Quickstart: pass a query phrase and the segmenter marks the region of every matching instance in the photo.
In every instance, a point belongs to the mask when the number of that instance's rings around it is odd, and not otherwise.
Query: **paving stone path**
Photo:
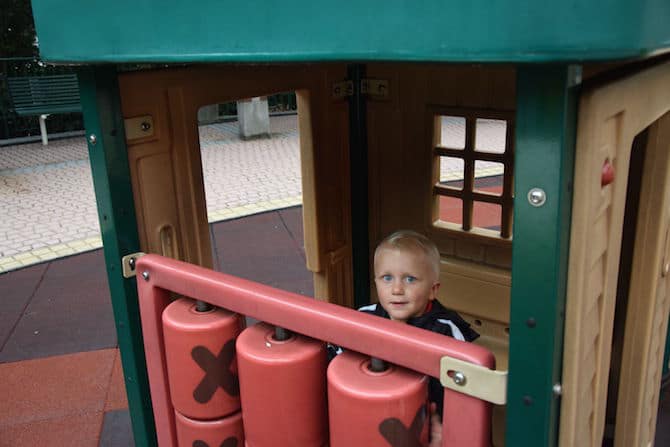
[[[101,241],[94,193],[86,143],[84,137],[51,141],[45,148],[39,143],[0,147],[0,273],[9,271],[61,257],[100,248]],[[199,126],[205,187],[209,222],[214,222],[301,204],[302,200],[297,115],[271,116],[271,138],[261,138],[244,141],[240,139],[237,121]],[[496,122],[485,122],[477,140],[497,151],[504,138],[504,129]],[[453,145],[464,139],[464,124],[455,119],[444,118],[442,129],[443,143]],[[463,168],[459,159],[441,161],[441,181],[461,179]],[[491,163],[477,164],[477,176],[496,175],[501,173],[501,167]]]

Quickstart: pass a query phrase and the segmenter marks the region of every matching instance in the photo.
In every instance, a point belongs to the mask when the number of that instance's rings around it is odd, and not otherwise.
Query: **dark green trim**
[[[349,101],[350,181],[352,236],[352,259],[354,304],[356,309],[369,303],[370,298],[369,245],[368,164],[367,129],[367,114],[366,99],[361,93],[361,81],[365,76],[365,66],[360,64],[353,64],[348,66],[348,79],[354,82],[354,92]]]
[[[552,391],[553,385],[560,382],[571,209],[576,113],[576,89],[571,87],[578,77],[578,70],[562,65],[549,66],[519,66],[517,73],[517,101],[515,161],[515,188],[510,337],[506,446],[556,446],[560,399]],[[526,194],[533,188],[542,188],[546,194],[546,203],[540,207],[531,206]]]
[[[124,279],[122,275],[121,257],[139,251],[139,243],[121,109],[116,69],[109,66],[104,68],[94,68],[82,71],[79,76],[82,105],[97,204],[112,302],[135,442],[138,447],[157,445],[146,367],[138,304],[138,298],[135,279]],[[90,141],[91,134],[98,140],[93,146]]]
[[[31,0],[41,55],[45,60],[64,62],[168,62],[177,63],[200,62],[377,61],[527,62],[602,60],[644,57],[670,47],[670,3],[666,0],[611,0],[560,2],[524,0],[424,0],[417,2],[394,0],[368,0],[361,2],[344,2],[300,0],[270,1],[229,1],[213,0],[175,1],[149,0],[72,0],[65,2],[50,0]]]

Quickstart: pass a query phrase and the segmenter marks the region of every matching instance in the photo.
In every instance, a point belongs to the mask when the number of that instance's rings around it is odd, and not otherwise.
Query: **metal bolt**
[[[530,328],[535,328],[536,326],[536,321],[534,317],[531,317],[526,320],[526,325]]]
[[[452,378],[454,382],[455,383],[460,386],[464,386],[466,384],[467,380],[466,376],[461,372],[459,371],[455,371],[452,377]]]
[[[533,403],[533,398],[530,396],[526,395],[524,396],[523,397],[523,401],[524,405],[529,406],[531,406]]]
[[[540,207],[544,205],[546,201],[546,194],[544,190],[540,188],[532,188],[528,193],[527,197],[530,204],[535,207]]]
[[[136,259],[134,258],[130,258],[128,262],[129,265],[132,270],[135,270]]]
[[[143,121],[140,126],[142,131],[146,132],[147,131],[151,128],[151,124],[149,122]]]
[[[90,134],[88,139],[90,144],[92,145],[96,145],[97,141],[97,136],[94,134]]]
[[[150,276],[148,271],[143,271],[142,273],[142,277],[147,281],[149,280]]]
[[[562,385],[559,383],[557,383],[553,385],[552,390],[555,396],[561,396],[562,394]]]

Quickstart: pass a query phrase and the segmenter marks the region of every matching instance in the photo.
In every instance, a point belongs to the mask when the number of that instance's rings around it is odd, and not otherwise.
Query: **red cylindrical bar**
[[[172,403],[176,411],[189,418],[198,419],[217,419],[238,411],[240,407],[239,388],[235,350],[235,339],[242,329],[241,316],[219,308],[203,312],[197,311],[194,300],[183,298],[175,301],[167,306],[162,316],[168,379]]]
[[[322,342],[293,333],[286,341],[277,341],[274,337],[274,327],[260,323],[243,331],[237,340],[237,348],[239,375],[246,443],[247,447],[321,447],[327,445],[326,373],[327,361],[325,346]]]
[[[244,444],[244,434],[241,411],[217,420],[200,421],[188,418],[176,411],[175,416],[178,444],[179,446],[190,447],[203,447],[207,446],[216,447],[242,447]]]
[[[384,372],[374,372],[369,369],[370,358],[357,353],[346,351],[332,360],[328,368],[328,392],[330,431],[330,447],[348,447],[361,446],[372,447],[405,446],[425,446],[428,442],[427,386],[428,381],[426,376],[391,364]]]

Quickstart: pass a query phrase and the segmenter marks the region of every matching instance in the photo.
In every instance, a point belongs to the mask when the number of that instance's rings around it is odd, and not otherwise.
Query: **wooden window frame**
[[[430,130],[432,175],[431,180],[432,207],[431,214],[431,226],[438,229],[481,237],[506,243],[511,242],[512,236],[514,194],[513,190],[514,172],[514,140],[515,118],[514,111],[466,108],[455,108],[432,106],[428,111]],[[476,142],[476,125],[478,119],[500,120],[506,122],[505,148],[503,153],[480,152],[475,150]],[[503,189],[501,195],[475,190],[475,161],[489,161],[503,164]],[[446,116],[465,119],[465,143],[462,149],[449,148],[441,145],[441,118]],[[500,231],[490,230],[473,226],[473,211],[475,201],[501,205],[501,214]],[[462,190],[440,184],[440,160],[442,156],[461,159],[464,164]],[[440,208],[439,200],[441,196],[459,198],[462,202],[462,225],[440,220],[439,216]]]

